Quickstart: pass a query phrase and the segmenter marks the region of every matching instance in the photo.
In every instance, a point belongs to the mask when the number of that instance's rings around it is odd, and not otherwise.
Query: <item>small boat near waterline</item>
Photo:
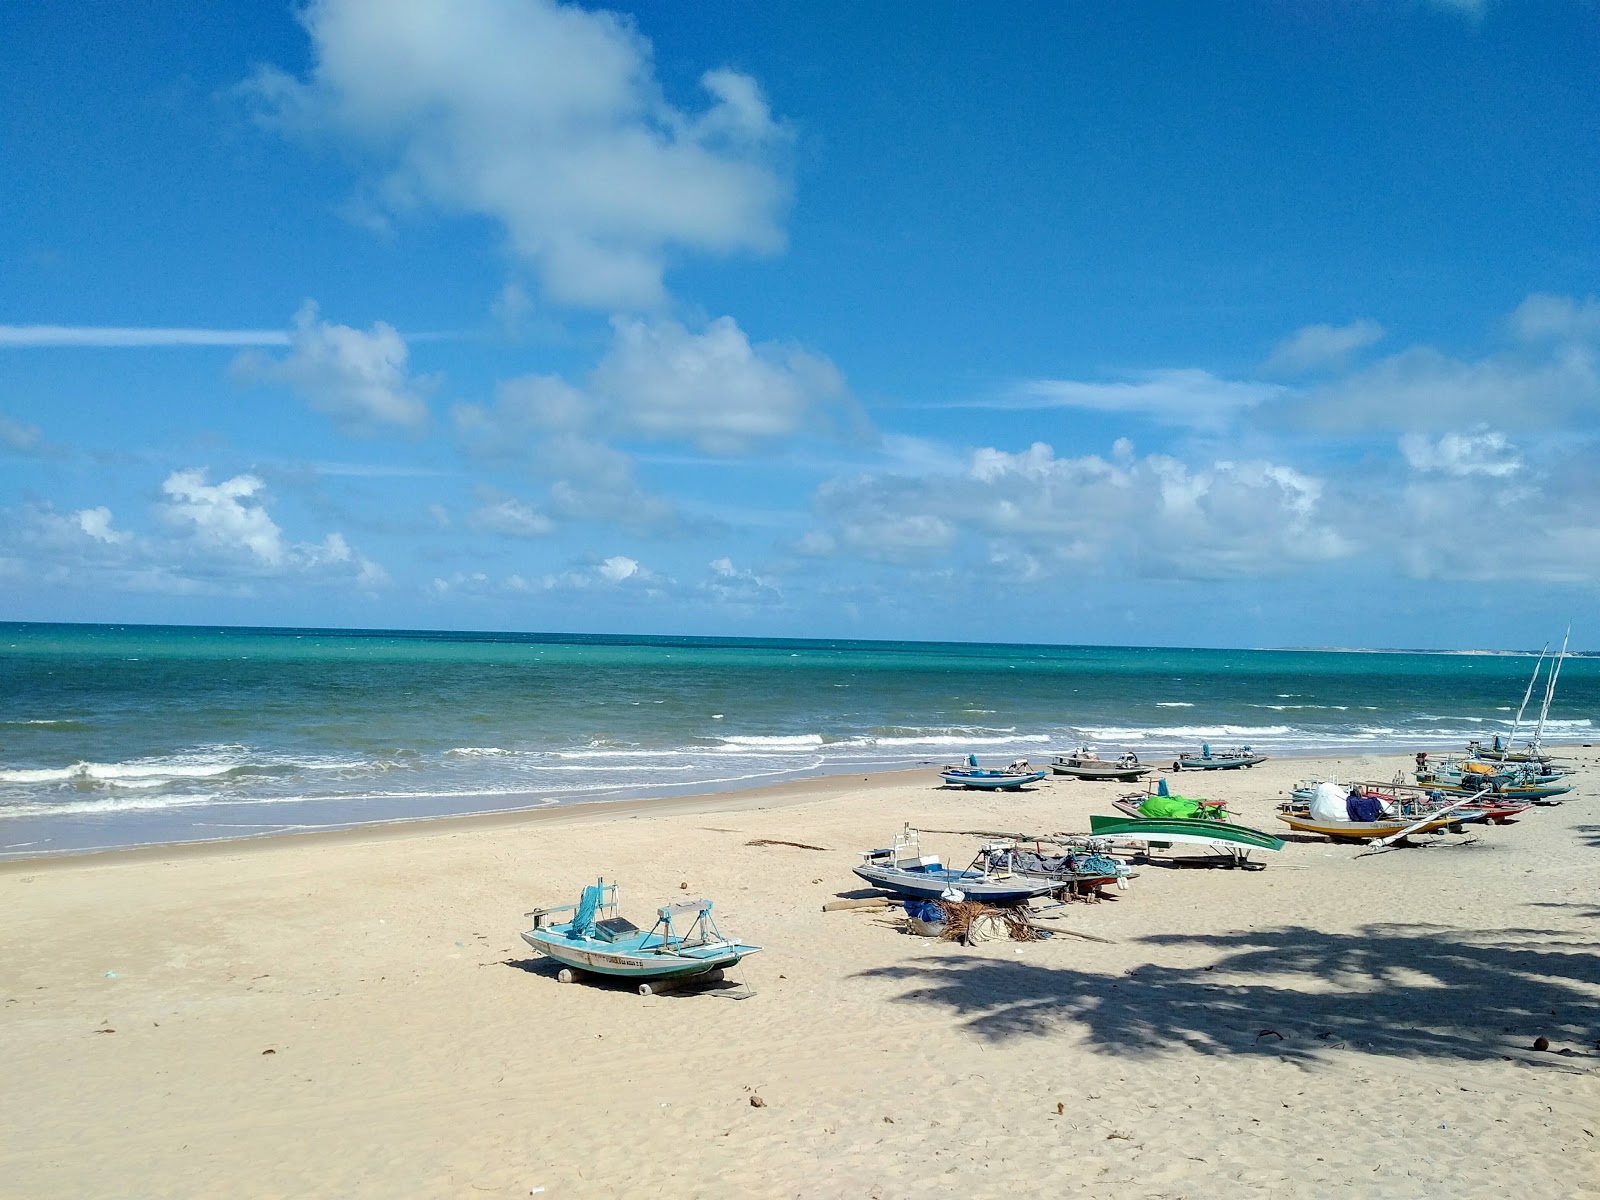
[[[1085,746],[1067,755],[1058,755],[1051,758],[1050,769],[1053,774],[1093,781],[1135,782],[1141,779],[1154,768],[1140,763],[1137,755],[1129,750],[1115,760],[1102,760],[1093,748]]]
[[[558,979],[567,984],[584,972],[640,981],[640,994],[652,994],[652,981],[675,981],[703,976],[736,965],[743,957],[759,952],[761,947],[724,938],[712,918],[712,901],[699,898],[658,907],[655,924],[646,932],[618,913],[616,885],[600,881],[583,889],[579,903],[531,911],[534,927],[520,935],[533,950],[562,964]],[[550,918],[563,913],[573,914],[567,921],[554,923]]]
[[[1014,760],[1006,769],[978,767],[976,755],[969,755],[967,765],[953,765],[942,768],[941,777],[945,784],[950,786],[988,790],[1013,790],[1044,779],[1049,772],[1042,770],[1033,770],[1026,759]]]
[[[1208,744],[1203,744],[1201,752],[1197,754],[1188,752],[1181,753],[1172,765],[1172,770],[1227,770],[1253,767],[1266,760],[1266,756],[1254,753],[1249,745],[1226,751],[1214,752]]]
[[[962,899],[999,904],[1011,904],[1058,890],[1063,885],[1057,880],[1019,874],[1007,868],[991,870],[984,866],[982,851],[970,868],[956,869],[944,866],[938,856],[925,856],[921,853],[919,832],[906,825],[891,847],[862,852],[862,863],[853,869],[855,874],[866,882],[899,895],[920,899]]]

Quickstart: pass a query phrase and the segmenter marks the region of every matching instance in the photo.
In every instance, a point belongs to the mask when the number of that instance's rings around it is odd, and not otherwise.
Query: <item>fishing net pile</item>
[[[930,932],[942,924],[943,930],[938,935],[946,940],[955,940],[970,945],[1007,937],[1019,941],[1040,941],[1041,933],[1029,924],[1021,907],[1000,907],[975,901],[907,901],[906,908],[908,919],[919,923]]]

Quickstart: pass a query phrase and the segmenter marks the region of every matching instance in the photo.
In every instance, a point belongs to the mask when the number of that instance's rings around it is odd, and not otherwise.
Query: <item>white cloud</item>
[[[287,558],[287,550],[279,528],[256,498],[265,486],[258,477],[244,474],[211,486],[206,483],[206,472],[201,468],[172,473],[163,484],[165,515],[174,523],[188,528],[197,540],[209,546],[228,551],[239,551],[269,567],[282,566]]]
[[[90,538],[108,545],[119,545],[129,540],[129,534],[115,530],[112,526],[112,515],[108,507],[100,506],[92,509],[81,510],[73,515],[81,531]]]
[[[1582,346],[1563,344],[1541,357],[1508,355],[1469,360],[1455,358],[1428,347],[1415,347],[1379,361],[1365,369],[1307,395],[1294,406],[1289,416],[1318,428],[1342,432],[1379,431],[1419,432],[1448,430],[1483,423],[1498,424],[1515,419],[1521,426],[1546,428],[1573,421],[1592,422],[1600,405],[1600,367],[1592,350]]]
[[[358,583],[373,587],[388,581],[383,567],[352,550],[342,533],[330,532],[320,542],[290,543],[264,506],[264,483],[255,475],[243,474],[212,485],[207,482],[207,472],[201,468],[173,472],[163,483],[161,514],[168,524],[184,532],[191,547],[266,575],[329,574],[345,578],[354,573]]]
[[[1600,301],[1593,297],[1580,302],[1569,297],[1547,294],[1534,294],[1527,297],[1511,315],[1510,324],[1517,335],[1527,341],[1552,340],[1589,341],[1600,340]]]
[[[555,522],[536,508],[508,496],[502,496],[486,491],[484,504],[466,519],[470,527],[514,538],[533,538],[547,536],[555,531]]]
[[[728,69],[708,71],[699,81],[711,103],[697,113],[667,103],[654,76],[650,45],[625,17],[542,0],[312,0],[300,17],[313,42],[314,66],[305,81],[265,67],[245,85],[268,121],[288,130],[346,140],[367,150],[381,172],[368,203],[382,213],[425,207],[490,217],[502,225],[513,250],[537,267],[548,295],[563,303],[600,307],[654,305],[663,298],[662,276],[670,246],[715,253],[781,250],[785,238],[779,220],[789,192],[777,159],[788,135],[773,119],[755,81]]]
[[[1182,368],[1141,372],[1119,383],[1048,379],[1028,380],[1017,385],[1009,395],[973,405],[979,407],[1026,409],[1037,408],[1076,408],[1090,411],[1144,415],[1165,423],[1202,428],[1217,427],[1240,414],[1280,397],[1288,390],[1280,385],[1256,381],[1224,379],[1202,369]]]
[[[1187,578],[1282,574],[1303,565],[1343,558],[1355,548],[1322,514],[1323,481],[1290,467],[1265,461],[1215,462],[1203,469],[1162,454],[1136,459],[1127,445],[1116,462],[1093,456],[1059,459],[1048,444],[1037,443],[1018,453],[983,447],[971,455],[967,469],[959,476],[870,477],[824,484],[816,498],[823,525],[796,546],[800,552],[927,563],[981,559],[1011,563],[1025,580],[1089,568],[1109,574]]]
[[[1287,374],[1341,366],[1357,351],[1375,343],[1384,336],[1384,328],[1373,320],[1361,319],[1342,326],[1318,324],[1303,327],[1275,347],[1262,369],[1270,373]]]
[[[165,481],[156,511],[165,529],[144,533],[118,527],[109,507],[102,505],[61,513],[48,505],[35,505],[18,512],[0,514],[0,556],[18,564],[18,574],[53,585],[168,594],[222,593],[247,594],[274,578],[297,587],[321,585],[375,589],[389,582],[383,567],[354,550],[340,532],[327,533],[320,541],[291,542],[264,508],[262,481],[246,473],[211,486],[203,469],[173,472]]]
[[[235,330],[174,328],[100,327],[39,325],[0,325],[0,346],[17,348],[80,347],[106,348],[141,347],[222,346],[231,347],[288,345],[290,338],[284,330]]]
[[[385,426],[416,429],[426,422],[428,409],[407,371],[408,347],[399,333],[385,322],[376,322],[369,332],[318,320],[318,305],[308,299],[295,315],[290,353],[283,359],[264,365],[248,359],[242,361],[243,369],[291,384],[316,410],[334,418],[347,433],[368,433]]]
[[[636,560],[625,556],[617,555],[606,559],[598,566],[598,572],[602,578],[612,583],[619,583],[639,573],[640,565]]]
[[[611,406],[614,422],[622,431],[651,439],[690,441],[709,454],[738,454],[761,442],[789,437],[821,419],[825,406],[844,395],[843,377],[828,360],[793,347],[752,345],[732,317],[721,317],[697,335],[673,321],[617,320],[613,346],[593,374],[590,388]]]
[[[455,573],[434,578],[428,588],[437,597],[456,595],[492,596],[538,593],[588,593],[597,597],[604,592],[634,592],[649,598],[659,597],[673,583],[627,555],[612,555],[598,562],[583,563],[563,570],[534,575],[514,572],[498,580],[481,571]]]
[[[0,449],[5,449],[20,454],[32,454],[37,452],[41,445],[41,430],[36,426],[22,423],[0,413]]]
[[[1453,476],[1481,475],[1504,479],[1516,474],[1524,467],[1520,455],[1504,433],[1481,427],[1468,434],[1448,433],[1435,440],[1421,434],[1411,433],[1400,438],[1399,446],[1407,462],[1415,471]]]
[[[782,591],[774,580],[736,566],[731,557],[724,556],[711,561],[708,565],[712,576],[700,585],[700,591],[720,607],[747,610],[758,607],[769,609],[783,602]]]

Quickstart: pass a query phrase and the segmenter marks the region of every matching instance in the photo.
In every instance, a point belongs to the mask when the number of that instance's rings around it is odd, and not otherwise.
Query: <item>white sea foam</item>
[[[1251,703],[1249,707],[1278,711],[1318,710],[1326,711],[1348,711],[1349,705],[1292,704],[1257,704]]]
[[[833,745],[856,747],[922,746],[927,747],[1005,746],[1019,744],[1041,744],[1057,740],[1049,735],[1039,734],[981,735],[970,734],[931,733],[926,735],[861,736],[843,739]]]
[[[469,758],[474,757],[500,757],[513,755],[513,751],[495,747],[458,747],[450,749],[445,753],[449,756]]]
[[[1154,706],[1165,708],[1191,708],[1195,705],[1190,702],[1156,702]]]
[[[1284,725],[1260,726],[1249,726],[1220,724],[1211,726],[1190,726],[1159,728],[1083,727],[1077,731],[1091,738],[1133,740],[1149,738],[1167,739],[1252,738],[1283,736],[1296,732],[1293,727]]]
[[[820,734],[805,734],[803,735],[785,735],[769,736],[739,735],[723,737],[719,740],[726,746],[744,748],[783,749],[815,747],[822,746],[824,739]]]
[[[47,768],[0,770],[0,783],[41,783],[75,781],[86,781],[134,786],[141,780],[171,780],[185,778],[195,779],[222,776],[238,769],[238,763],[186,763],[170,761],[154,760],[128,763],[103,763],[81,762],[62,768]]]

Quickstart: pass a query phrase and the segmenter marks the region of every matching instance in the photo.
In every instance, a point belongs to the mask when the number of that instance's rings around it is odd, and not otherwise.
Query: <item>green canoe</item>
[[[1284,846],[1283,840],[1250,828],[1220,821],[1174,818],[1170,819],[1152,818],[1141,819],[1091,815],[1091,836],[1136,838],[1144,841],[1218,845],[1278,851]]]

